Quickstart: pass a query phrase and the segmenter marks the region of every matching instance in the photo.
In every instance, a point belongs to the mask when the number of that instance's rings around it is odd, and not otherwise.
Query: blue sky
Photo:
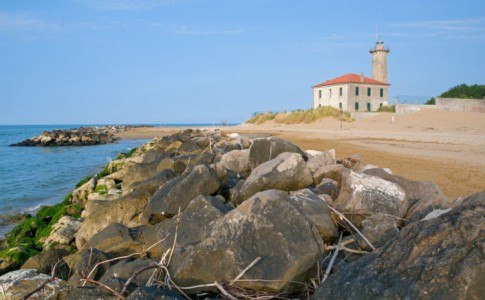
[[[155,123],[187,123],[231,121],[240,123],[256,111],[297,109],[311,107],[311,85],[349,72],[370,74],[370,55],[367,51],[374,45],[376,28],[391,51],[389,58],[389,78],[391,85],[390,95],[432,96],[460,83],[485,83],[485,1],[342,1],[276,0],[34,0],[0,0],[0,124]]]

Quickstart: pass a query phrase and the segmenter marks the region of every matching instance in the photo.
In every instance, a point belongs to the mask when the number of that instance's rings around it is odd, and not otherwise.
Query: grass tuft
[[[342,118],[343,121],[351,122],[352,120],[349,112],[345,112],[341,116],[339,110],[335,108],[327,106],[323,106],[315,109],[301,110],[297,110],[289,112],[275,113],[266,113],[258,114],[254,116],[245,122],[255,124],[261,124],[271,120],[274,120],[275,123],[282,124],[289,124],[310,123],[326,118],[333,118],[338,119]]]

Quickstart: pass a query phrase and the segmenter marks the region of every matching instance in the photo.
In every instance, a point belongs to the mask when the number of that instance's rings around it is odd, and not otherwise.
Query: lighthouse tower
[[[384,46],[384,42],[379,38],[377,38],[376,43],[374,48],[369,51],[372,56],[372,78],[384,82],[388,83],[387,72],[387,54],[391,51]]]

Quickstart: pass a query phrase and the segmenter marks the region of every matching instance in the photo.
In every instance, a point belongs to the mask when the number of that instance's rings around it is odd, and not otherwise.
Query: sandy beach
[[[485,115],[480,113],[463,113],[432,110],[422,110],[422,111],[406,114],[376,113],[364,113],[356,116],[356,120],[350,123],[344,122],[341,130],[339,121],[334,119],[326,119],[315,123],[286,125],[270,122],[260,125],[245,124],[233,127],[225,127],[219,128],[226,133],[235,132],[249,134],[268,134],[290,140],[304,149],[324,150],[334,148],[339,159],[354,154],[360,154],[365,162],[389,168],[396,174],[418,180],[428,180],[436,182],[449,197],[465,196],[485,189]],[[129,139],[160,137],[175,132],[181,128],[136,128],[119,134],[120,138]],[[390,120],[394,114],[394,124]]]

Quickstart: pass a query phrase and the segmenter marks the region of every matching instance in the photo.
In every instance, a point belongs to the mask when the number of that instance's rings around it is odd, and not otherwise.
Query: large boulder
[[[395,237],[399,231],[397,224],[398,224],[398,220],[393,216],[386,214],[375,214],[370,216],[363,220],[361,225],[362,227],[362,233],[374,247],[378,248],[385,244],[388,241]],[[358,236],[357,241],[359,245],[362,249],[368,250],[372,250],[369,244],[360,236]]]
[[[405,215],[405,218],[408,223],[419,220],[426,216],[427,214],[435,209],[446,209],[452,207],[452,201],[444,195],[438,185],[429,181],[415,181],[404,178],[400,176],[390,174],[383,169],[374,168],[364,171],[364,173],[382,178],[383,179],[394,183],[400,186],[405,191],[409,207]]]
[[[482,299],[485,292],[485,255],[483,250],[485,246],[485,224],[483,220],[485,213],[485,191],[473,195],[464,200],[462,204],[454,208],[449,212],[427,221],[415,222],[404,227],[396,237],[377,252],[365,256],[358,261],[347,266],[328,278],[315,292],[314,299],[469,299]]]
[[[340,175],[341,177],[340,188],[340,192],[337,198],[334,202],[334,207],[340,212],[350,216],[357,225],[367,216],[377,213],[388,214],[402,219],[407,211],[408,205],[405,192],[396,184],[382,179],[378,177],[359,173],[346,169],[341,169]]]
[[[289,191],[297,190],[308,187],[312,182],[312,177],[304,159],[300,154],[294,153],[286,152],[280,154],[275,158],[262,164],[255,168],[239,190],[235,193],[234,198],[230,200],[234,205],[238,205],[253,195],[260,191],[275,189]]]
[[[309,150],[305,151],[305,153],[308,157],[307,165],[310,170],[312,174],[317,170],[327,165],[331,165],[336,163],[336,156],[335,151],[336,150],[333,149],[322,152],[322,151]]]
[[[183,211],[188,205],[192,199],[200,195],[210,195],[216,192],[220,188],[220,183],[217,174],[210,168],[205,165],[198,165],[189,172],[179,177],[172,179],[159,189],[150,199],[143,213],[143,221],[154,224],[159,222],[178,213],[179,209]]]
[[[249,149],[243,150],[234,150],[226,153],[222,155],[220,162],[225,168],[234,172],[239,173],[242,177],[246,177],[250,174],[251,170],[249,159]]]
[[[308,218],[317,229],[324,241],[329,242],[335,239],[338,235],[337,228],[332,219],[332,213],[327,204],[324,200],[308,189],[302,190],[290,193],[290,198],[304,216]]]
[[[139,287],[132,292],[126,299],[129,300],[181,300],[185,299],[185,298],[173,291],[163,289],[152,286],[150,287],[145,286],[143,287]]]
[[[91,238],[87,244],[87,248],[96,248],[114,257],[129,255],[133,253],[140,253],[143,249],[143,243],[137,240],[136,239],[136,229],[131,229],[119,223],[113,223],[97,233]]]
[[[96,186],[97,180],[97,176],[94,176],[94,177],[88,180],[88,181],[72,192],[72,198],[71,203],[76,204],[83,206],[85,205],[85,204],[88,200],[88,196],[92,193],[93,193]]]
[[[271,160],[275,158],[282,153],[286,152],[297,153],[301,155],[306,161],[307,155],[297,146],[287,141],[274,137],[270,137],[268,138],[263,138],[255,139],[252,144],[250,148],[250,152],[249,156],[250,166],[253,169],[265,162]]]
[[[39,273],[50,274],[54,266],[56,266],[56,276],[60,277],[65,279],[69,277],[69,268],[60,260],[65,256],[69,255],[69,251],[62,249],[54,249],[50,250],[44,251],[36,255],[31,257],[23,264],[21,269],[35,269]]]
[[[85,219],[82,223],[80,228],[76,235],[76,245],[79,250],[98,232],[113,223],[120,223],[127,226],[135,226],[144,225],[140,217],[150,197],[150,193],[146,190],[140,189],[141,190],[136,190],[129,194],[112,201],[91,201],[87,203],[86,208],[83,215]]]
[[[0,276],[0,295],[3,295],[2,299],[24,299],[22,298],[52,277],[46,274],[39,274],[36,270],[30,269],[23,269],[21,270],[13,271]],[[44,288],[33,294],[29,299],[56,299],[62,290],[65,289],[66,285],[64,281],[60,279],[54,279],[46,283]]]
[[[180,216],[177,216],[163,222],[159,223],[154,226],[148,226],[140,229],[136,239],[143,241],[145,250],[152,245],[159,243],[149,251],[150,257],[160,257],[169,249],[173,246],[175,232],[177,232],[177,252],[182,251],[186,246],[195,244],[203,240],[209,233],[212,228],[214,222],[230,210],[222,201],[215,197],[207,196],[198,196],[192,200],[184,211],[182,211]]]
[[[245,273],[242,279],[261,279],[261,281],[238,281],[234,285],[251,289],[277,292],[286,291],[290,292],[295,290],[294,281],[304,282],[314,275],[317,260],[323,253],[323,242],[320,236],[311,223],[292,202],[287,193],[282,191],[271,190],[258,193],[216,221],[209,236],[201,242],[189,248],[170,264],[171,274],[176,283],[183,286],[216,282],[229,282],[257,258],[262,258]]]
[[[75,235],[81,226],[81,222],[77,219],[70,216],[63,216],[52,226],[52,230],[50,234],[46,239],[43,244],[43,249],[49,249],[52,247],[56,247],[60,245],[66,246],[71,244],[74,240]]]
[[[111,261],[112,257],[102,251],[95,248],[89,248],[63,258],[63,259],[68,265],[73,275],[70,277],[68,282],[72,285],[76,285],[80,284],[80,275],[84,277],[96,280],[99,280],[109,267],[115,263]],[[97,267],[96,266],[100,262],[104,262]]]
[[[149,259],[137,259],[133,260],[122,260],[116,263],[107,270],[99,281],[107,284],[114,279],[121,279],[122,281],[126,281],[135,273],[141,271],[133,281],[133,285],[142,286],[146,285],[151,276],[156,269],[153,268],[142,271],[142,269],[149,268],[150,266],[154,266],[157,264],[155,262]]]
[[[131,188],[134,189],[143,189],[147,190],[150,194],[154,194],[159,188],[170,180],[176,177],[177,175],[173,170],[169,169],[165,169],[151,178],[139,183],[133,184],[135,185]],[[127,187],[128,190],[131,187]]]

